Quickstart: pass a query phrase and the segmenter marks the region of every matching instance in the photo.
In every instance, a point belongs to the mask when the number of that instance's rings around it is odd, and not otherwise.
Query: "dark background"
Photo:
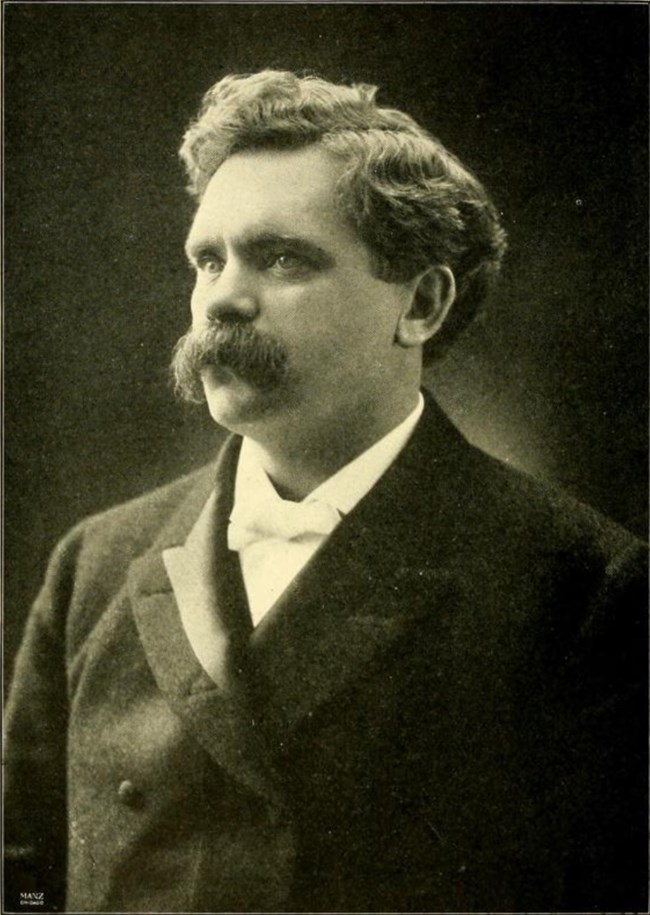
[[[170,348],[187,325],[191,279],[181,250],[192,210],[176,155],[182,133],[207,87],[226,72],[273,67],[314,70],[331,79],[378,82],[383,103],[403,107],[420,119],[483,178],[503,212],[512,243],[501,287],[485,314],[428,379],[443,405],[471,440],[527,471],[560,484],[643,536],[646,532],[647,248],[647,8],[643,5],[231,5],[29,4],[5,4],[5,638],[7,668],[53,544],[76,520],[176,476],[210,456],[220,435],[205,414],[175,405],[165,379]]]

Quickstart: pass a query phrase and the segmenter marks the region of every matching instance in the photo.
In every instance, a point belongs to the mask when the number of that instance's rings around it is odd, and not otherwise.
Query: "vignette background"
[[[157,486],[211,458],[222,436],[203,410],[187,410],[174,402],[167,383],[168,353],[188,323],[192,277],[184,262],[183,243],[193,213],[175,151],[204,91],[224,73],[253,71],[266,66],[313,71],[328,78],[378,83],[382,103],[407,109],[482,177],[503,213],[511,241],[501,286],[479,321],[426,380],[470,441],[537,476],[557,483],[644,537],[647,531],[647,9],[645,5],[365,4],[39,4],[5,3],[5,668],[6,674],[54,543],[80,518]]]

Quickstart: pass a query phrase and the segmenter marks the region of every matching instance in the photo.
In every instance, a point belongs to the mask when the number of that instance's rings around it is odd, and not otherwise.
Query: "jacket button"
[[[144,799],[142,794],[136,786],[129,780],[123,780],[119,786],[117,794],[120,802],[127,806],[134,808],[141,807]]]

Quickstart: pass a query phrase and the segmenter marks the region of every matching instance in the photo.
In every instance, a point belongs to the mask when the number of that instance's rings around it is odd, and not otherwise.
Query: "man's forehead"
[[[297,212],[308,211],[312,208],[334,207],[335,187],[341,171],[341,164],[320,147],[312,146],[303,149],[291,150],[258,150],[238,153],[225,160],[210,179],[198,210],[235,204],[239,207],[260,208],[260,213],[289,208]]]
[[[198,237],[220,236],[224,233],[244,236],[252,233],[281,234],[299,234],[318,239],[329,235],[346,236],[349,244],[357,235],[337,208],[335,187],[343,165],[320,147],[313,145],[299,150],[260,150],[237,153],[225,161],[211,178],[198,207],[188,239],[188,246]]]
[[[331,180],[336,180],[342,168],[342,161],[320,143],[310,143],[310,144],[293,148],[262,148],[237,151],[224,160],[211,178],[211,182],[219,175],[223,176],[241,173],[247,175],[264,171],[286,171],[306,177],[313,177],[317,175],[326,176]]]

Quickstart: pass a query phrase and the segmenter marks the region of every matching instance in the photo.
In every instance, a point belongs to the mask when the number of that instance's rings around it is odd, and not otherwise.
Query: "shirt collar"
[[[319,499],[332,505],[344,515],[349,513],[370,490],[386,471],[406,444],[421,416],[424,406],[424,400],[420,392],[416,407],[401,423],[316,488],[307,498],[312,499]]]
[[[348,514],[369,491],[386,471],[406,444],[419,420],[424,408],[424,397],[419,393],[417,405],[405,419],[388,433],[318,486],[303,501],[323,501],[334,507],[343,515]],[[237,508],[253,500],[258,506],[262,503],[270,503],[281,499],[259,461],[255,445],[250,439],[244,438],[240,454],[235,484],[234,507]]]

